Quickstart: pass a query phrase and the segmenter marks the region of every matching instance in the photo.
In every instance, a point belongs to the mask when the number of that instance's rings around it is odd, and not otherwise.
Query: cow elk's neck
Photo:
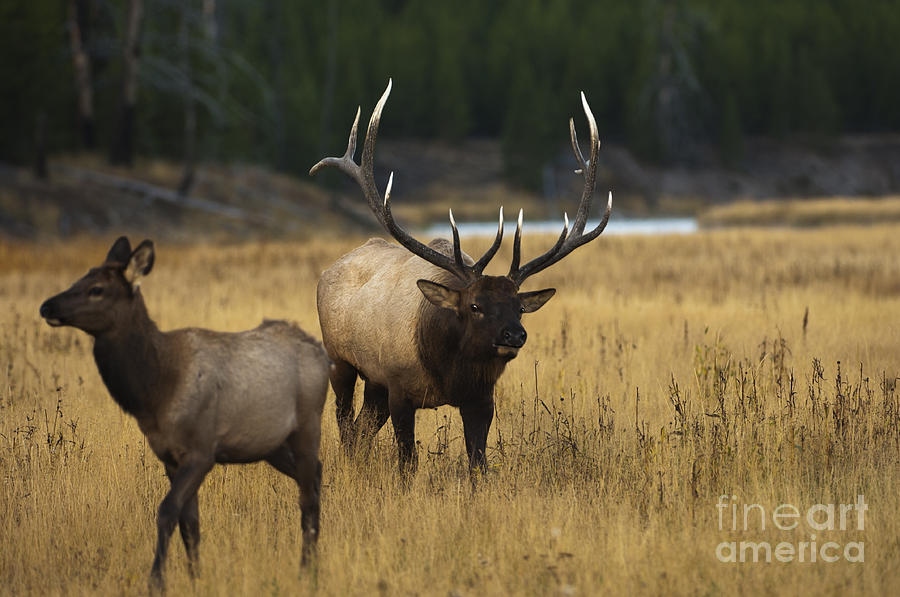
[[[175,381],[178,376],[165,336],[150,318],[139,290],[137,290],[128,308],[120,310],[120,317],[111,328],[95,336],[94,355],[100,374],[111,395],[124,410],[140,419],[153,414],[156,406],[154,397],[164,395],[159,391]]]

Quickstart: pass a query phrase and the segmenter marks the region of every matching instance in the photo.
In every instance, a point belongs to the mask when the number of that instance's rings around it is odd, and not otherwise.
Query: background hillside
[[[384,117],[377,175],[398,171],[397,194],[416,191],[415,202],[469,198],[475,204],[509,195],[552,213],[571,182],[566,121],[571,115],[583,127],[578,91],[586,91],[604,140],[605,177],[630,212],[681,211],[732,198],[819,195],[879,195],[898,191],[898,143],[890,135],[900,128],[900,60],[900,14],[889,0],[831,1],[644,0],[636,2],[553,0],[439,3],[410,0],[355,1],[119,0],[8,0],[0,6],[0,68],[5,89],[0,95],[2,186],[0,221],[7,234],[43,227],[30,212],[91,211],[90,201],[78,197],[95,188],[55,166],[59,161],[96,171],[114,166],[123,178],[161,179],[147,163],[165,164],[164,187],[180,196],[235,204],[208,187],[214,179],[244,195],[269,195],[290,175],[300,177],[299,190],[277,194],[290,203],[274,216],[300,227],[311,218],[290,216],[300,209],[322,214],[316,189],[305,189],[306,171],[320,156],[341,151],[357,104],[367,114],[390,76],[396,85]],[[344,181],[329,172],[315,183],[333,188]],[[134,194],[114,185],[107,199]],[[25,185],[22,167],[37,173]],[[338,208],[339,222],[354,219]],[[24,192],[37,199],[24,208]],[[251,200],[243,209],[259,209]]]

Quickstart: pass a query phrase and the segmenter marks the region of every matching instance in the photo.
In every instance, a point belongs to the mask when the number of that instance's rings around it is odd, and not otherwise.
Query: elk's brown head
[[[525,342],[528,334],[520,322],[522,314],[536,311],[556,293],[555,289],[546,289],[538,291],[521,293],[510,279],[500,276],[483,276],[461,289],[455,289],[427,280],[418,280],[417,285],[427,300],[438,307],[454,312],[462,326],[462,345],[465,353],[477,359],[488,359],[496,356],[505,359],[513,359]]]
[[[312,175],[325,166],[336,167],[354,179],[362,189],[371,209],[382,226],[407,250],[455,276],[461,285],[456,289],[428,280],[418,280],[417,285],[427,300],[437,306],[454,312],[463,327],[463,342],[470,356],[514,358],[528,337],[521,323],[521,314],[536,311],[556,293],[554,288],[522,293],[518,290],[525,279],[556,263],[578,247],[598,237],[606,227],[611,213],[612,195],[610,191],[605,213],[599,224],[588,233],[584,233],[593,198],[600,142],[596,123],[583,93],[580,99],[590,127],[590,158],[585,160],[578,142],[573,120],[570,119],[570,134],[573,151],[585,184],[574,224],[570,231],[568,216],[564,216],[564,227],[554,246],[542,255],[520,266],[523,213],[519,211],[510,270],[506,276],[485,276],[483,271],[500,247],[504,230],[503,207],[500,208],[499,226],[493,243],[477,262],[468,262],[461,251],[459,233],[451,210],[449,215],[453,238],[453,256],[438,251],[414,239],[395,222],[390,207],[390,196],[393,180],[392,172],[382,199],[374,180],[374,149],[382,111],[393,86],[390,80],[388,86],[374,109],[368,126],[360,164],[354,162],[360,114],[358,109],[350,134],[347,150],[343,157],[325,157],[310,169]]]
[[[127,238],[123,236],[116,240],[109,251],[105,260],[100,266],[93,268],[67,290],[46,300],[40,307],[40,315],[52,326],[73,326],[95,336],[106,332],[115,327],[116,323],[123,320],[123,316],[131,307],[142,279],[151,271],[154,261],[154,249],[152,241],[144,240],[133,252]]]

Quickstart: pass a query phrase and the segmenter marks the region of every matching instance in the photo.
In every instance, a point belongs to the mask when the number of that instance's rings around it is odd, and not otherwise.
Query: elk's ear
[[[118,263],[124,265],[129,262],[132,252],[129,240],[124,236],[120,236],[114,243],[110,249],[106,257],[106,263]]]
[[[140,284],[143,277],[150,273],[153,265],[155,256],[153,243],[149,240],[144,240],[134,251],[130,256],[125,273],[126,280],[130,283],[133,288],[137,288]]]
[[[522,304],[523,311],[526,313],[530,313],[538,310],[555,295],[556,290],[552,288],[531,292],[519,293],[518,296]]]
[[[457,311],[459,303],[459,292],[434,282],[427,280],[421,279],[416,282],[418,287],[428,301],[439,307]]]

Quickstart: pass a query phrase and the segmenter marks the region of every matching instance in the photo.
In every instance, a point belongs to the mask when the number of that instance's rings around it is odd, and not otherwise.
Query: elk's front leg
[[[474,471],[478,466],[485,472],[487,467],[485,457],[487,436],[491,425],[494,412],[494,403],[492,398],[489,398],[461,405],[460,410],[463,422],[464,433],[470,469]]]
[[[155,556],[151,572],[151,587],[158,589],[163,589],[163,571],[170,537],[186,506],[190,501],[197,499],[197,492],[202,482],[214,463],[213,458],[199,457],[187,461],[176,467],[171,477],[171,488],[160,505],[158,515],[158,539]]]
[[[399,449],[399,463],[401,475],[406,483],[409,478],[415,471],[417,467],[417,453],[415,443],[415,406],[391,390],[389,394],[389,401],[390,415]]]
[[[199,559],[198,548],[200,540],[199,509],[198,497],[197,492],[186,502],[179,516],[178,523],[179,529],[188,559],[188,569],[191,577],[195,578],[199,571]],[[176,469],[170,465],[165,465],[166,473],[171,483],[175,475]]]

